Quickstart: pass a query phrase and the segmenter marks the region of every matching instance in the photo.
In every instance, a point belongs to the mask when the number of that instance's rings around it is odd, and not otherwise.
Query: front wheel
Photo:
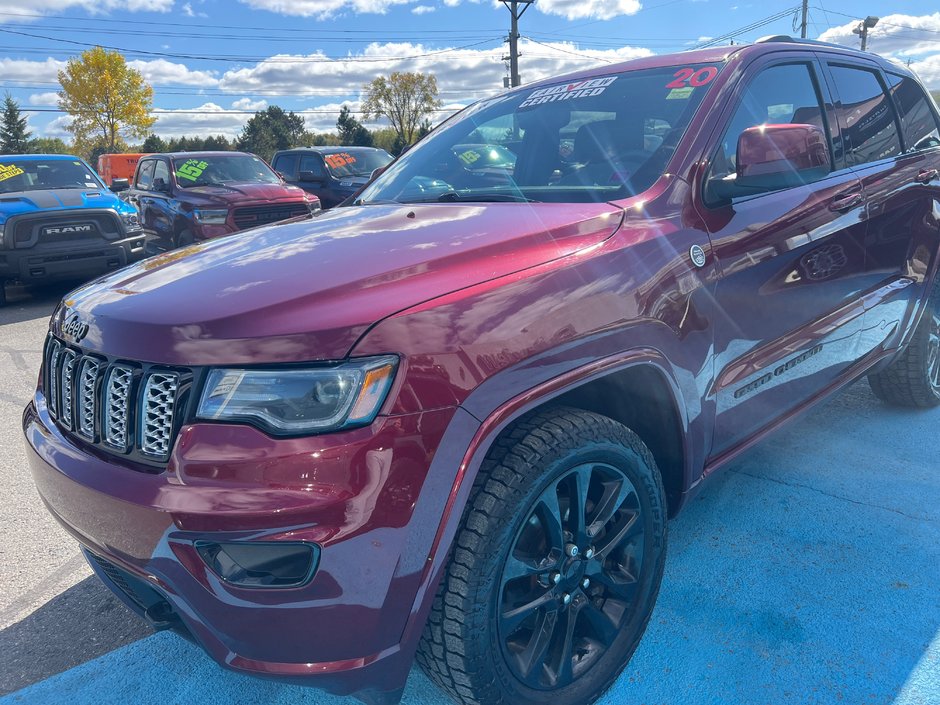
[[[940,278],[935,284],[919,324],[906,348],[888,367],[867,377],[874,394],[887,403],[898,406],[928,408],[940,405]]]
[[[595,701],[612,684],[632,656],[647,625],[661,582],[666,546],[666,509],[662,482],[653,457],[638,436],[610,418],[578,410],[560,408],[533,415],[500,438],[481,468],[419,648],[418,661],[432,679],[464,705],[583,705]]]

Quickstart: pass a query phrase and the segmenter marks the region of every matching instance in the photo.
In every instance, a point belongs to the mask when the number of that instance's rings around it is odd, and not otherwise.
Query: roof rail
[[[811,39],[798,38],[787,35],[780,34],[778,35],[768,35],[755,40],[755,44],[780,42],[785,43],[804,44],[837,48],[851,51],[852,48],[845,45]]]

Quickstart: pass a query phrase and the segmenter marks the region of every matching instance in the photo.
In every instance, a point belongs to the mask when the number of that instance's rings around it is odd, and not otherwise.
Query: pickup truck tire
[[[558,702],[587,704],[596,700],[613,684],[631,657],[647,625],[659,589],[666,555],[666,502],[661,477],[651,453],[635,433],[608,417],[569,408],[555,408],[526,417],[501,435],[483,463],[460,526],[418,650],[417,661],[433,681],[463,705],[551,705]]]
[[[195,239],[191,230],[187,229],[182,229],[177,235],[174,242],[174,247],[179,248],[188,246],[194,243]]]
[[[905,407],[928,408],[940,405],[940,279],[938,279],[917,327],[909,343],[902,353],[884,369],[868,375],[869,383],[875,395],[888,404]]]
[[[0,307],[5,306],[7,302],[6,295],[5,286],[5,282],[0,278]]]

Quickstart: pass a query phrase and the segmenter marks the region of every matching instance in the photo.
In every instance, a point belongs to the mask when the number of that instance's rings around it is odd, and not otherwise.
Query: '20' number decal
[[[694,87],[700,87],[705,85],[712,81],[718,74],[718,70],[714,65],[697,69],[686,67],[680,69],[674,73],[675,80],[666,84],[666,88],[673,89],[685,88],[689,86]]]

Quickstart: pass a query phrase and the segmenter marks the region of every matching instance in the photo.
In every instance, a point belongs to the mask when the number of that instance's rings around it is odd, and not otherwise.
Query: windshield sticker
[[[665,88],[676,89],[681,89],[689,86],[694,87],[700,87],[708,84],[717,76],[718,72],[717,67],[709,66],[697,70],[691,67],[685,67],[678,70],[673,74],[674,80],[666,84]]]
[[[328,166],[334,169],[339,169],[346,165],[354,164],[356,162],[356,158],[347,153],[337,153],[335,154],[326,155],[324,158]]]
[[[473,150],[468,150],[457,156],[466,165],[471,165],[480,159],[481,155],[477,151]]]
[[[682,99],[687,99],[692,95],[694,88],[688,85],[687,87],[677,88],[670,90],[666,97],[667,100]]]
[[[0,181],[4,180],[23,174],[24,170],[13,164],[8,165],[0,164]]]
[[[529,106],[601,95],[609,86],[617,80],[617,76],[606,77],[553,86],[536,90],[521,103],[519,109]]]
[[[196,181],[208,166],[207,162],[196,159],[189,159],[177,169],[176,174],[178,178],[183,178],[192,181]]]

